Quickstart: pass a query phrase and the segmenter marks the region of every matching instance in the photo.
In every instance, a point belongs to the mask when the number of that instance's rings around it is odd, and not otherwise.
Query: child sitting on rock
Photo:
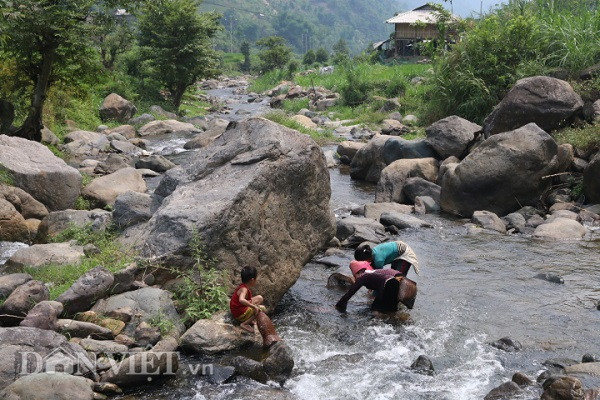
[[[257,278],[257,271],[255,267],[247,266],[241,270],[241,277],[242,283],[234,291],[230,301],[230,309],[233,316],[236,320],[240,322],[240,327],[249,332],[254,332],[254,326],[257,315],[262,311],[266,311],[265,307],[261,305],[263,301],[263,297],[259,295],[252,296],[251,288],[255,286]]]

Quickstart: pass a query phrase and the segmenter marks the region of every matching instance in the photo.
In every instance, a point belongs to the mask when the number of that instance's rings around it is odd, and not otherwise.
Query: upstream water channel
[[[464,227],[465,221],[427,214],[424,218],[434,227],[403,231],[398,238],[409,244],[417,254],[421,267],[420,275],[408,274],[418,283],[419,293],[414,308],[389,319],[376,318],[369,310],[364,288],[353,297],[345,314],[337,312],[333,306],[344,293],[343,289],[326,288],[327,277],[337,269],[317,262],[319,257],[305,266],[299,279],[284,297],[273,318],[278,331],[293,351],[295,362],[294,374],[281,389],[277,384],[263,385],[243,378],[223,385],[212,385],[206,377],[184,376],[163,385],[150,386],[144,391],[126,395],[123,399],[195,399],[407,399],[456,400],[481,399],[493,388],[510,379],[519,370],[534,380],[544,368],[541,363],[551,358],[569,358],[580,360],[584,353],[600,354],[600,312],[595,308],[600,296],[600,241],[539,241],[526,236],[474,233]],[[353,207],[374,201],[374,186],[352,181],[345,167],[330,169],[332,194],[331,207],[339,217]],[[523,349],[518,352],[505,352],[488,345],[493,341],[507,336],[522,343]],[[421,355],[425,355],[434,363],[434,376],[417,374],[409,366]],[[175,138],[153,144],[155,150],[176,155],[185,140]],[[247,107],[245,96],[235,96],[231,89],[221,89],[208,94],[236,100]],[[553,273],[564,278],[564,284],[553,283],[536,277],[539,273]],[[538,399],[541,393],[540,388],[529,388],[518,399]],[[353,254],[349,249],[339,259],[339,265],[347,266]],[[253,114],[263,112],[267,106],[264,102],[250,108]],[[600,381],[583,378],[584,384],[600,386]],[[185,358],[185,362],[210,362],[214,360]]]

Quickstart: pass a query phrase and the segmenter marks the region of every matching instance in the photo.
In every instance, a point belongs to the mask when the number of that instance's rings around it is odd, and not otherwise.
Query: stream
[[[571,358],[579,361],[584,353],[600,354],[600,312],[595,308],[600,296],[600,240],[575,242],[539,241],[526,236],[473,233],[463,227],[466,221],[426,214],[421,217],[434,227],[404,231],[397,237],[412,246],[419,259],[422,273],[417,276],[412,269],[408,275],[418,283],[419,292],[414,309],[387,319],[376,318],[369,310],[366,292],[363,288],[349,301],[347,313],[338,313],[333,306],[343,294],[344,290],[326,288],[327,277],[337,269],[318,263],[319,256],[305,267],[299,279],[279,304],[273,318],[276,327],[293,352],[296,365],[292,376],[281,389],[274,383],[265,385],[243,378],[221,385],[212,385],[205,377],[183,376],[162,385],[150,386],[143,391],[124,395],[120,399],[153,400],[168,398],[175,400],[226,399],[416,399],[447,400],[482,399],[491,389],[510,379],[519,370],[534,380],[543,369],[542,362],[552,358]],[[375,186],[351,180],[346,166],[330,169],[332,193],[331,206],[337,216],[344,214],[352,207],[374,201]],[[219,116],[228,119],[238,119],[237,110],[242,108],[256,115],[268,110],[268,101],[248,104],[247,96],[233,94],[233,87],[208,91],[209,95],[228,100],[232,114]],[[194,153],[181,149],[187,138],[156,139],[148,148],[179,162]],[[426,355],[433,363],[436,372],[432,376],[417,374],[409,366],[421,355]],[[521,342],[524,348],[518,352],[503,352],[488,344],[506,336]],[[541,273],[554,273],[564,278],[564,284],[557,284],[535,277]],[[542,394],[538,387],[525,390],[519,399],[536,399]],[[339,265],[347,266],[353,254],[348,249],[338,257]],[[600,385],[600,379],[583,378],[584,384]],[[184,357],[184,362],[209,362],[213,360]]]

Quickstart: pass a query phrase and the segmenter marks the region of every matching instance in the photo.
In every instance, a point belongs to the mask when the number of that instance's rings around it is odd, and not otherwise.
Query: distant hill
[[[385,20],[397,13],[408,9],[401,0],[246,0],[205,0],[201,7],[201,11],[216,11],[223,14],[222,22],[225,28],[218,39],[218,48],[227,51],[239,52],[239,46],[245,40],[252,43],[264,36],[276,35],[284,37],[297,53],[303,53],[310,49],[325,48],[330,52],[334,43],[344,38],[353,54],[363,50],[370,44],[388,38],[393,29],[391,25],[385,24]]]

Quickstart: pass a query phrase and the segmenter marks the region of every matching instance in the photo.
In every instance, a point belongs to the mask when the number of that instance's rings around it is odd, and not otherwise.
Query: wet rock
[[[123,392],[121,388],[120,388],[116,385],[110,383],[102,382],[94,382],[92,387],[94,392],[100,393],[108,395],[115,395],[122,394]]]
[[[235,375],[236,369],[232,366],[222,366],[217,364],[213,364],[212,374],[208,375],[208,381],[212,384],[220,385],[225,383],[231,379]]]
[[[11,137],[4,135],[0,135],[0,163],[12,179],[14,186],[19,187],[43,204],[51,211],[72,208],[79,194],[82,178],[80,174],[76,169],[69,166],[61,159],[57,157],[45,146],[39,143],[16,137]]]
[[[101,266],[97,266],[83,275],[66,291],[57,298],[58,301],[64,304],[64,315],[71,316],[80,312],[89,310],[95,302],[110,293],[114,280],[113,274],[108,270]]]
[[[565,240],[569,239],[574,240],[580,240],[589,232],[586,228],[575,220],[559,217],[549,222],[547,222],[538,226],[535,230],[534,237],[542,239],[546,239]]]
[[[584,395],[584,390],[579,379],[572,377],[559,377],[547,385],[544,382],[544,391],[539,400],[582,400]]]
[[[526,222],[525,216],[524,218],[522,214],[516,213],[511,213],[502,218],[506,225],[507,230],[513,229],[517,232],[525,232]]]
[[[387,165],[384,159],[383,154],[384,145],[390,137],[386,135],[377,135],[355,154],[350,165],[350,174],[352,179],[363,180],[376,183],[378,182],[382,171]]]
[[[101,382],[107,382],[112,383],[120,387],[125,388],[146,384],[150,381],[163,378],[174,378],[179,367],[179,361],[177,352],[163,352],[157,353],[149,351],[150,352],[142,352],[134,354],[124,359],[115,370],[110,370],[102,376]],[[129,371],[137,371],[134,375]]]
[[[88,226],[93,230],[98,230],[103,231],[112,221],[112,214],[108,211],[98,209],[89,211],[85,210],[68,210],[51,212],[47,217],[43,219],[40,225],[36,239],[38,243],[47,241],[51,238],[59,234],[65,230],[74,227],[83,229]]]
[[[180,341],[181,348],[186,351],[202,354],[216,354],[237,349],[253,343],[254,335],[245,334],[242,329],[232,325],[223,321],[202,319],[197,322],[181,336]]]
[[[119,195],[116,199],[113,214],[114,222],[119,228],[124,229],[130,226],[147,221],[152,217],[151,205],[152,207],[152,197],[147,194],[130,191]]]
[[[113,332],[109,329],[90,322],[79,321],[68,319],[59,319],[57,322],[57,330],[68,337],[76,337],[81,338],[90,337],[96,339],[113,339]]]
[[[201,133],[201,131],[192,124],[181,122],[172,119],[170,120],[161,120],[149,122],[138,130],[138,134],[143,137],[148,136],[153,136],[171,134],[175,134],[192,135]]]
[[[566,367],[574,365],[579,364],[579,362],[575,360],[566,358],[555,358],[544,361],[542,365],[546,367],[550,372],[555,373],[563,373]]]
[[[381,214],[380,221],[382,225],[387,226],[393,225],[399,229],[417,229],[425,227],[432,227],[432,225],[428,223],[423,221],[418,218],[408,214],[401,214],[391,212],[393,213],[385,213]]]
[[[475,137],[476,133],[482,130],[482,127],[457,116],[451,116],[438,121],[431,125],[426,129],[427,141],[439,155],[443,159],[453,156],[460,158],[466,153],[468,147]]]
[[[583,355],[582,359],[582,363],[599,362],[600,362],[600,356],[595,354],[587,353]]]
[[[364,205],[363,209],[363,213],[364,217],[378,221],[380,218],[381,214],[391,212],[404,214],[408,214],[412,213],[414,209],[413,206],[391,202],[381,202],[377,203],[369,203]]]
[[[57,322],[58,316],[63,312],[63,306],[61,303],[54,301],[41,301],[34,306],[27,314],[24,320],[19,325],[23,327],[29,327],[42,329],[55,331],[58,329]]]
[[[104,121],[115,120],[119,122],[127,122],[137,111],[136,107],[132,103],[115,93],[111,93],[105,98],[99,111],[101,120]]]
[[[8,400],[93,400],[96,398],[92,389],[92,381],[86,378],[62,373],[38,373],[21,377],[0,392],[0,398]]]
[[[235,370],[235,373],[239,375],[244,376],[259,382],[266,383],[268,379],[268,377],[263,367],[263,363],[241,356],[236,356],[230,361]]]
[[[586,363],[577,364],[565,367],[565,374],[582,374],[589,375],[600,376],[600,362],[584,362]]]
[[[343,156],[347,156],[350,161],[351,161],[359,150],[365,146],[365,144],[360,142],[349,141],[345,141],[340,143],[337,148],[337,152],[340,156],[340,158]]]
[[[484,398],[484,400],[502,400],[509,399],[521,393],[522,389],[515,382],[509,381],[511,382],[506,382],[495,388],[490,391]]]
[[[560,284],[564,284],[564,279],[560,276],[555,274],[549,273],[541,273],[534,276],[537,278],[545,280],[549,282]]]
[[[415,209],[415,213],[421,215],[429,213],[438,213],[441,209],[438,203],[432,197],[428,196],[416,196],[415,199],[415,203],[414,207]]]
[[[519,128],[530,123],[534,123],[544,130],[549,132],[558,128],[568,121],[572,120],[577,113],[583,108],[583,102],[580,96],[574,91],[569,83],[555,78],[536,76],[519,80],[485,120],[483,126],[486,137]]]
[[[487,211],[475,211],[472,218],[474,222],[480,225],[485,229],[488,229],[502,233],[506,233],[506,227],[504,223],[495,213]]]
[[[160,173],[165,172],[172,168],[176,166],[173,162],[160,155],[151,155],[146,157],[142,157],[135,162],[135,167],[139,169],[149,169]]]
[[[433,158],[420,158],[418,159],[401,159],[393,162],[382,170],[377,186],[376,197],[375,202],[396,202],[401,203],[405,202],[407,198],[403,190],[409,178],[418,177],[430,182],[435,182],[439,170],[437,160]]]
[[[526,227],[535,228],[545,223],[545,222],[544,218],[539,215],[533,215],[527,219],[526,226]]]
[[[438,205],[440,201],[440,186],[432,182],[427,180],[420,177],[412,177],[407,179],[404,185],[403,190],[405,196],[411,203],[415,202],[416,197],[423,196],[427,196],[433,199]]]
[[[492,343],[489,344],[494,347],[507,352],[514,352],[519,351],[523,348],[522,347],[521,343],[509,337],[504,337]]]
[[[8,297],[16,288],[33,279],[32,278],[31,275],[23,273],[12,274],[4,275],[0,276],[0,299],[4,299]]]
[[[433,364],[427,356],[421,355],[411,364],[411,369],[421,374],[433,376],[435,370]]]
[[[520,387],[528,386],[532,386],[536,383],[524,374],[520,372],[516,372],[512,377],[511,381],[515,383]]]
[[[385,228],[381,223],[367,218],[356,217],[350,216],[337,221],[337,228],[336,237],[341,241],[343,245],[351,246],[360,244],[364,241],[369,241],[375,243],[380,243],[386,239]]]
[[[272,380],[281,384],[290,377],[294,364],[293,356],[290,348],[283,342],[277,342],[269,348],[269,355],[263,362],[263,366],[266,373]]]

